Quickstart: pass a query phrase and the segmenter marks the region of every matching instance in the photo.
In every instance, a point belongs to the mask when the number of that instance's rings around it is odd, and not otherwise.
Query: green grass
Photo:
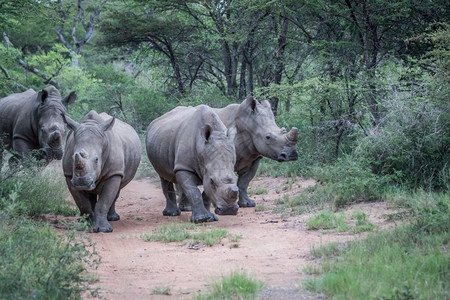
[[[402,204],[409,207],[410,213],[406,225],[400,226],[390,232],[370,233],[366,239],[341,245],[334,244],[316,249],[312,249],[311,253],[321,261],[321,269],[323,273],[320,277],[311,279],[305,283],[307,288],[313,291],[324,293],[329,297],[335,299],[450,299],[450,257],[448,251],[448,245],[450,241],[450,194],[426,194],[419,192]],[[368,226],[364,213],[355,213],[356,223],[356,228]]]
[[[65,180],[61,170],[50,166],[43,170],[36,167],[25,168],[14,170],[8,174],[0,174],[0,209],[4,209],[7,207],[14,210],[17,215],[26,215],[34,217],[47,213],[64,215],[65,216],[73,216],[79,211],[72,201],[68,200],[69,194]]]
[[[140,237],[145,241],[161,241],[166,243],[175,242],[179,242],[189,240],[196,244],[201,243],[210,246],[220,243],[220,241],[229,234],[224,230],[219,228],[213,228],[209,226],[203,225],[199,225],[191,223],[173,223],[156,228],[152,234],[145,233]]]
[[[223,277],[221,281],[215,282],[211,285],[206,293],[200,294],[195,297],[196,300],[209,300],[242,299],[256,299],[257,293],[264,285],[261,281],[251,278],[246,272],[236,271],[229,276]]]
[[[263,195],[268,194],[268,190],[265,188],[259,188],[254,190],[252,189],[248,190],[248,192],[249,196],[256,195]]]
[[[309,219],[307,222],[308,230],[315,230],[320,229],[324,230],[331,229],[336,229],[336,231],[341,232],[348,231],[350,228],[346,222],[345,215],[341,214],[337,214],[330,212],[323,212],[318,215]]]
[[[170,292],[170,288],[168,287],[157,287],[153,288],[153,289],[151,293],[153,295],[168,295],[172,294]]]
[[[355,213],[354,213],[353,217],[356,221],[355,222],[355,226],[353,229],[354,232],[361,232],[372,231],[375,227],[375,225],[374,225],[367,220],[367,217],[365,213],[361,212],[357,212]]]

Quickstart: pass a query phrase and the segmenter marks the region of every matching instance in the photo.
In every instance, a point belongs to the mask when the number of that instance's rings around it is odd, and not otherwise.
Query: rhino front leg
[[[120,220],[120,216],[117,213],[115,209],[115,205],[116,201],[119,196],[119,193],[118,193],[115,199],[108,212],[107,216],[107,220],[110,221],[116,221]]]
[[[238,180],[237,185],[239,189],[239,199],[238,203],[239,207],[253,207],[256,205],[254,200],[250,199],[247,193],[248,186],[250,182],[254,177],[258,168],[261,158],[257,159],[251,163],[251,165],[238,172]]]
[[[177,200],[178,206],[181,211],[192,211],[192,208],[189,202],[189,201],[182,191],[181,187],[178,184],[176,188],[177,194]]]
[[[113,230],[107,219],[107,216],[110,209],[118,195],[120,189],[121,177],[119,176],[113,176],[105,181],[102,185],[99,195],[98,201],[95,207],[95,211],[94,215],[95,219],[95,223],[93,229],[94,232],[112,232]]]
[[[77,190],[72,186],[71,182],[71,178],[67,177],[66,178],[66,182],[70,192],[76,204],[80,211],[80,215],[81,217],[85,216],[87,217],[89,221],[93,222],[94,220],[94,211],[96,199],[97,195],[84,191]]]
[[[191,172],[185,171],[178,171],[176,174],[176,178],[178,183],[181,187],[182,191],[186,196],[190,203],[192,208],[191,222],[198,223],[202,222],[206,222],[217,221],[218,219],[215,215],[210,212],[205,208],[202,195],[199,190],[197,186],[197,176]]]
[[[164,195],[166,199],[166,206],[164,210],[163,211],[163,215],[168,216],[177,216],[181,214],[181,213],[177,206],[176,201],[176,194],[174,188],[173,183],[166,180],[161,177],[160,176],[162,190]]]

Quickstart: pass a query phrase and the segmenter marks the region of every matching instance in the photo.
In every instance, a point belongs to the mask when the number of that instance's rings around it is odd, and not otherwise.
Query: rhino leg
[[[181,214],[180,210],[178,208],[176,202],[176,194],[174,188],[173,183],[166,180],[161,177],[160,176],[162,190],[166,199],[166,206],[164,210],[163,211],[163,215],[168,216],[177,216]]]
[[[176,178],[183,192],[191,204],[192,208],[192,214],[190,220],[195,223],[215,221],[219,219],[206,209],[203,202],[203,198],[197,186],[198,179],[196,175],[190,172],[186,171],[178,171],[176,174]]]
[[[92,204],[96,202],[96,195],[85,191],[81,191],[74,189],[72,185],[69,177],[66,177],[67,186],[68,186],[70,192],[73,197],[76,204],[80,211],[80,215],[83,216],[87,216],[90,221],[93,221],[94,217],[94,213],[93,209]]]
[[[119,193],[118,193],[115,199],[108,212],[107,216],[107,220],[110,221],[116,221],[120,220],[120,216],[117,213],[115,209],[115,204],[117,199],[119,195]]]
[[[95,207],[95,214],[94,212],[95,219],[95,223],[93,229],[94,232],[112,232],[113,230],[107,219],[108,212],[116,199],[119,193],[121,180],[121,176],[114,176],[103,182],[99,195],[99,199]]]
[[[207,196],[205,192],[202,192],[202,196],[204,205],[206,210],[208,211],[210,215],[210,219],[209,220],[213,221],[217,221],[219,220],[217,216],[214,214],[210,212],[211,201],[208,196]]]
[[[181,211],[192,211],[192,208],[189,202],[189,201],[182,191],[180,186],[178,184],[177,187],[177,198],[178,206]]]
[[[261,158],[257,159],[251,163],[251,165],[238,172],[238,180],[237,184],[239,189],[239,199],[238,203],[239,207],[253,207],[256,205],[254,200],[250,199],[247,193],[248,186],[250,182],[254,177],[258,168]]]

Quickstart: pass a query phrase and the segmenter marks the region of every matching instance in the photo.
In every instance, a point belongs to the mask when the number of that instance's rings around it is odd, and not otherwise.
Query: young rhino
[[[191,222],[217,221],[218,217],[209,211],[211,201],[215,207],[215,213],[223,215],[236,215],[238,210],[237,199],[238,194],[237,179],[234,173],[234,166],[236,159],[234,140],[236,132],[235,128],[227,129],[212,109],[204,105],[200,105],[196,107],[178,107],[156,119],[148,126],[147,133],[146,148],[149,159],[160,177],[163,192],[166,198],[166,206],[162,214],[169,216],[175,216],[180,214],[176,201],[176,195],[174,189],[174,184],[178,184],[187,198],[192,208]],[[203,185],[204,190],[203,194],[198,190],[197,185]]]
[[[66,107],[77,99],[74,91],[67,96],[63,100],[57,88],[50,86],[38,92],[30,89],[22,93],[13,94],[4,98],[0,99],[0,166],[2,162],[2,157],[3,147],[7,150],[12,149],[15,153],[15,158],[21,158],[27,155],[32,151],[38,149],[43,149],[37,158],[45,159],[47,163],[54,159],[61,160],[63,154],[62,143],[65,133],[65,128],[62,114],[66,113]]]
[[[121,219],[115,210],[115,204],[121,189],[133,179],[141,159],[141,145],[139,137],[133,128],[129,125],[104,113],[98,114],[94,111],[90,111],[83,119],[80,124],[65,116],[66,123],[72,131],[68,134],[63,160],[63,169],[68,187],[82,215],[87,215],[94,223],[93,232],[109,232],[113,230],[108,221],[115,221]]]
[[[248,185],[255,175],[261,158],[265,157],[282,162],[292,161],[297,160],[298,156],[296,149],[296,145],[298,138],[298,129],[293,127],[288,133],[285,128],[280,128],[276,125],[274,116],[268,101],[263,101],[259,102],[252,97],[249,97],[240,104],[231,104],[223,108],[214,110],[226,127],[236,127],[237,133],[235,138],[236,158],[235,170],[238,175],[239,199],[238,203],[240,207],[255,207],[255,201],[249,198],[247,191]],[[181,210],[191,210],[190,205],[186,201],[184,195],[180,195],[179,206]]]

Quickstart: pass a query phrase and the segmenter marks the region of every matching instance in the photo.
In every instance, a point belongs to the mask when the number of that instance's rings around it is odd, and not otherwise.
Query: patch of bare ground
[[[213,246],[190,247],[185,243],[144,242],[141,238],[142,233],[151,233],[155,228],[169,223],[189,221],[190,212],[182,212],[181,216],[169,217],[161,215],[166,203],[158,181],[149,178],[141,180],[135,180],[123,189],[115,207],[121,217],[121,221],[111,222],[114,232],[90,234],[101,257],[101,263],[95,275],[100,279],[93,286],[100,288],[100,296],[106,299],[193,299],[198,292],[207,290],[208,285],[237,270],[243,270],[253,277],[264,282],[266,287],[258,294],[258,299],[324,299],[324,296],[313,294],[303,289],[300,282],[308,277],[302,271],[307,265],[313,263],[310,254],[311,249],[333,242],[345,242],[360,238],[362,234],[346,233],[328,233],[307,230],[306,221],[310,215],[284,216],[274,213],[272,209],[257,211],[253,208],[240,208],[237,216],[219,216],[219,221],[206,225],[225,229],[230,235],[242,237],[237,243],[225,237],[220,244]],[[314,180],[258,177],[251,182],[250,190],[255,192],[253,196],[259,206],[274,207],[277,200],[288,194],[294,197],[307,187],[315,184]],[[352,206],[348,209],[365,212],[371,222],[382,228],[390,225],[382,215],[390,212],[384,203],[366,203]],[[156,295],[151,293],[156,289],[170,288],[170,295]]]

